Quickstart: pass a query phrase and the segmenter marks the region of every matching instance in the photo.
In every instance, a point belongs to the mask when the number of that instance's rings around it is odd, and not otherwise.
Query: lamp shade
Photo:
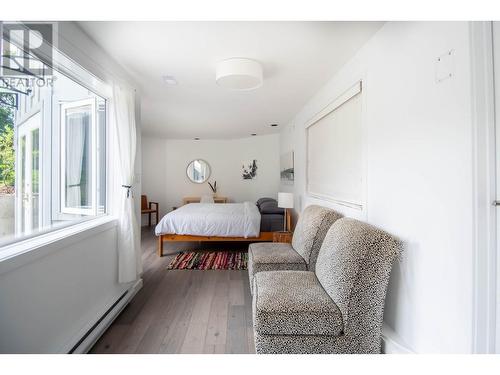
[[[294,200],[293,193],[279,192],[278,195],[278,207],[283,208],[293,208],[294,206]]]
[[[216,82],[219,86],[234,90],[249,90],[257,88],[261,86],[263,82],[263,72],[261,64],[258,62],[250,59],[242,58],[231,58],[220,62],[217,66],[216,73]]]

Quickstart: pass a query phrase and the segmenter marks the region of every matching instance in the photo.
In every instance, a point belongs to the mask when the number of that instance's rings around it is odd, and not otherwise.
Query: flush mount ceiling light
[[[230,59],[224,60],[218,63],[216,71],[216,83],[222,87],[234,90],[251,90],[260,87],[263,83],[263,72],[261,64],[258,62],[250,59],[242,58],[232,58]]]
[[[164,75],[163,77],[162,75],[163,82],[167,85],[171,85],[173,86],[178,84],[178,83],[174,76],[168,75]]]

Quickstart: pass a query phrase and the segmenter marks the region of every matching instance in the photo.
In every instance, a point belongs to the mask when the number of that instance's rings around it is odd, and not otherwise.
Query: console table
[[[195,203],[199,203],[201,199],[201,197],[184,197],[183,200],[183,204]],[[214,203],[228,203],[228,198],[226,197],[220,197],[218,196],[213,198],[214,199]]]

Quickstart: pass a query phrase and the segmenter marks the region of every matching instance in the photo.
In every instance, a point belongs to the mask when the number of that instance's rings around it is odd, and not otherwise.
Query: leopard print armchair
[[[387,233],[366,223],[350,218],[341,218],[332,225],[323,242],[317,260],[315,272],[309,271],[269,271],[256,274],[254,280],[253,310],[255,343],[257,353],[380,353],[384,303],[390,274],[394,260],[399,256],[402,250],[401,242]]]

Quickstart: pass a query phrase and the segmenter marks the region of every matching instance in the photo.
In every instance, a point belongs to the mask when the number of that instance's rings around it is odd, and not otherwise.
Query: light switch
[[[435,66],[435,77],[436,83],[440,83],[448,79],[453,77],[454,73],[454,50],[447,51],[447,53],[440,56],[436,59]]]

